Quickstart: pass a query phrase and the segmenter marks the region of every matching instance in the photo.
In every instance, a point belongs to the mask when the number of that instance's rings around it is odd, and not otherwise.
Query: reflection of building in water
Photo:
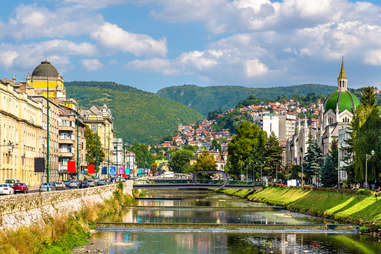
[[[177,248],[187,249],[192,250],[194,247],[194,234],[190,234],[178,233],[179,234],[175,234],[175,239],[177,244]]]

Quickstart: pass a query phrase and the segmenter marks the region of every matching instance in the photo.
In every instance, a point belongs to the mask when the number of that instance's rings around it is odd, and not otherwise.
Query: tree
[[[337,173],[336,169],[334,165],[334,162],[331,156],[327,156],[323,168],[322,166],[321,175],[321,181],[324,187],[331,187],[336,185],[337,183]]]
[[[197,158],[196,164],[193,166],[194,171],[211,171],[216,170],[217,166],[216,162],[213,155],[209,154],[209,152],[205,151]]]
[[[221,144],[217,141],[219,140],[213,139],[212,144],[211,142],[211,146],[210,148],[212,151],[221,152]]]
[[[194,158],[195,157],[193,152],[189,150],[178,150],[173,153],[169,162],[168,165],[171,170],[176,173],[186,173],[191,171],[190,166],[190,160]]]
[[[267,133],[258,126],[254,124],[244,121],[237,129],[237,134],[233,136],[232,140],[228,146],[228,172],[233,175],[236,176],[242,175],[242,171],[250,169],[261,164],[264,160],[265,145],[267,140]]]
[[[148,145],[144,144],[136,144],[130,148],[131,151],[135,153],[136,163],[137,163],[137,167],[142,168],[150,168],[153,162],[153,156],[150,151]]]
[[[264,170],[267,171],[267,175],[270,175],[275,176],[275,171],[280,164],[281,163],[282,155],[282,148],[279,143],[278,139],[273,132],[272,132],[266,143],[265,148],[265,165]]]
[[[304,158],[303,167],[304,173],[306,176],[306,180],[312,183],[312,178],[315,177],[319,179],[322,163],[322,153],[320,149],[320,147],[317,141],[315,140],[311,140],[310,138],[309,143],[309,145],[307,151],[307,153]]]
[[[93,132],[87,125],[85,128],[86,149],[87,151],[86,156],[86,160],[88,164],[91,164],[99,166],[104,160],[105,156],[102,146],[100,138],[97,133]],[[100,167],[96,167],[96,173],[98,173]],[[98,159],[98,163],[96,163],[97,161],[97,157]]]
[[[372,182],[380,180],[381,168],[381,148],[380,150],[381,142],[381,119],[379,109],[375,101],[375,96],[373,88],[368,87],[361,90],[361,104],[357,107],[352,124],[352,136],[354,160],[353,169],[353,175],[355,181],[363,182],[365,179],[365,174],[366,154],[370,154],[373,149],[376,153],[368,162],[368,181]]]

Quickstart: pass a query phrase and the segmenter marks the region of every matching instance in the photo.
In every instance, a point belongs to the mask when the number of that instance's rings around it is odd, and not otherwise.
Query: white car
[[[14,190],[10,184],[0,184],[0,194],[7,195],[14,194]]]

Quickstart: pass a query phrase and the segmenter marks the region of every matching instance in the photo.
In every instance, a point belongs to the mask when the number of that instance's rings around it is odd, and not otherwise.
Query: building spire
[[[339,75],[338,80],[344,79],[348,79],[347,78],[344,67],[344,57],[342,57],[341,70]]]

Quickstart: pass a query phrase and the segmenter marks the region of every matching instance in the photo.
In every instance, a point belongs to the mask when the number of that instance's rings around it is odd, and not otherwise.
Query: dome
[[[346,110],[347,110],[353,114],[356,108],[360,103],[358,99],[355,95],[348,91],[335,91],[327,98],[324,104],[325,112],[326,112],[330,109],[337,113],[340,113]],[[339,112],[336,112],[337,105],[338,107]]]
[[[52,77],[57,78],[59,75],[58,71],[56,69],[51,63],[47,61],[43,61],[42,63],[35,68],[32,74],[32,78],[33,76],[46,77]]]

